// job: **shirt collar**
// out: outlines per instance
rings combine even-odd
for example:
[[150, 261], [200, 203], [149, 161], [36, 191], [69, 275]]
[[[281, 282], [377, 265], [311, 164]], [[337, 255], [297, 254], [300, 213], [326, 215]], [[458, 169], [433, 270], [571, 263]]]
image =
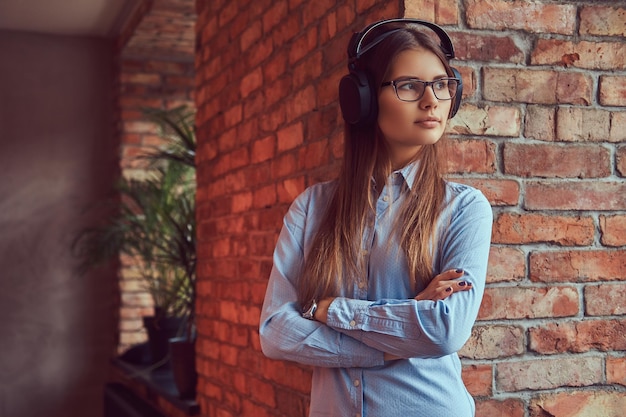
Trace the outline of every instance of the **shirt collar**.
[[417, 171], [419, 167], [419, 159], [408, 164], [402, 168], [393, 172], [392, 174], [391, 183], [394, 183], [399, 180], [403, 180], [410, 189], [412, 189], [415, 178], [417, 174]]

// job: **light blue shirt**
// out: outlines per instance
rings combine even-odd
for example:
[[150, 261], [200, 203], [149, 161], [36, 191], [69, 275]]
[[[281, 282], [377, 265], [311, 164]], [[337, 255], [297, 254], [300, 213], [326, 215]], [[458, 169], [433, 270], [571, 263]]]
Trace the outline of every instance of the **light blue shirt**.
[[[437, 225], [441, 241], [435, 252], [433, 276], [450, 269], [462, 268], [465, 272], [462, 279], [473, 283], [472, 290], [455, 293], [443, 301], [415, 301], [416, 292], [409, 276], [407, 260], [400, 247], [398, 236], [393, 230], [394, 220], [413, 180], [416, 169], [415, 163], [393, 174], [382, 191], [376, 205], [375, 222], [363, 237], [363, 255], [367, 260], [367, 276], [333, 301], [329, 308], [327, 324], [302, 318], [297, 300], [296, 289], [304, 262], [334, 188], [332, 181], [307, 188], [294, 202], [286, 215], [274, 254], [274, 261], [261, 314], [260, 333], [262, 351], [269, 357], [313, 366], [310, 417], [474, 417], [474, 402], [461, 380], [461, 364], [456, 352], [467, 342], [478, 312], [484, 290], [492, 223], [492, 209], [480, 191], [466, 185], [448, 182], [446, 199], [448, 203]], [[409, 359], [383, 361], [384, 352]]]

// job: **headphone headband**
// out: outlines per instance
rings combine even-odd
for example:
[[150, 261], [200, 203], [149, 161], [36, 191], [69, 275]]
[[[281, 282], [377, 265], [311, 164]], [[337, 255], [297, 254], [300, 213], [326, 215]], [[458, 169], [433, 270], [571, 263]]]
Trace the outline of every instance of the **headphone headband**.
[[388, 36], [405, 28], [399, 28], [391, 30], [382, 34], [371, 42], [361, 49], [363, 41], [369, 35], [371, 31], [381, 26], [392, 23], [411, 23], [428, 27], [437, 35], [440, 40], [440, 46], [446, 57], [449, 60], [455, 57], [453, 44], [450, 38], [443, 28], [433, 23], [419, 19], [403, 18], [397, 18], [393, 19], [389, 19], [376, 22], [369, 25], [359, 32], [354, 33], [348, 47], [348, 56], [351, 63], [357, 61], [362, 55], [381, 42]]

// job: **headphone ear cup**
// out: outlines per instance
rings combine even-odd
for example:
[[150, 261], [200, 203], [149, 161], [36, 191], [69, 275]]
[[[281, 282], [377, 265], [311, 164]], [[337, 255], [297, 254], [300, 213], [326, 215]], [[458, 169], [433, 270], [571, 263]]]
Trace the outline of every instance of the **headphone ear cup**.
[[459, 79], [459, 85], [457, 86], [457, 90], [450, 112], [449, 118], [454, 117], [458, 111], [460, 107], [462, 98], [463, 90], [463, 81], [460, 72], [456, 68], [452, 67], [452, 70], [455, 78]]
[[354, 70], [342, 78], [339, 85], [339, 98], [341, 111], [345, 122], [352, 125], [364, 125], [373, 122], [377, 114], [377, 105], [375, 95], [372, 91], [371, 85], [365, 72], [358, 70]]

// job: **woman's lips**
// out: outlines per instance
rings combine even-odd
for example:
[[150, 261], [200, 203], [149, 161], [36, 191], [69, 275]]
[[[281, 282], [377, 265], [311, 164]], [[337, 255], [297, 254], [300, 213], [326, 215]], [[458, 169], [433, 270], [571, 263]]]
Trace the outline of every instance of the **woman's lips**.
[[422, 127], [427, 128], [435, 128], [439, 126], [440, 122], [441, 121], [437, 118], [433, 117], [428, 117], [430, 118], [426, 118], [418, 120], [414, 123]]

